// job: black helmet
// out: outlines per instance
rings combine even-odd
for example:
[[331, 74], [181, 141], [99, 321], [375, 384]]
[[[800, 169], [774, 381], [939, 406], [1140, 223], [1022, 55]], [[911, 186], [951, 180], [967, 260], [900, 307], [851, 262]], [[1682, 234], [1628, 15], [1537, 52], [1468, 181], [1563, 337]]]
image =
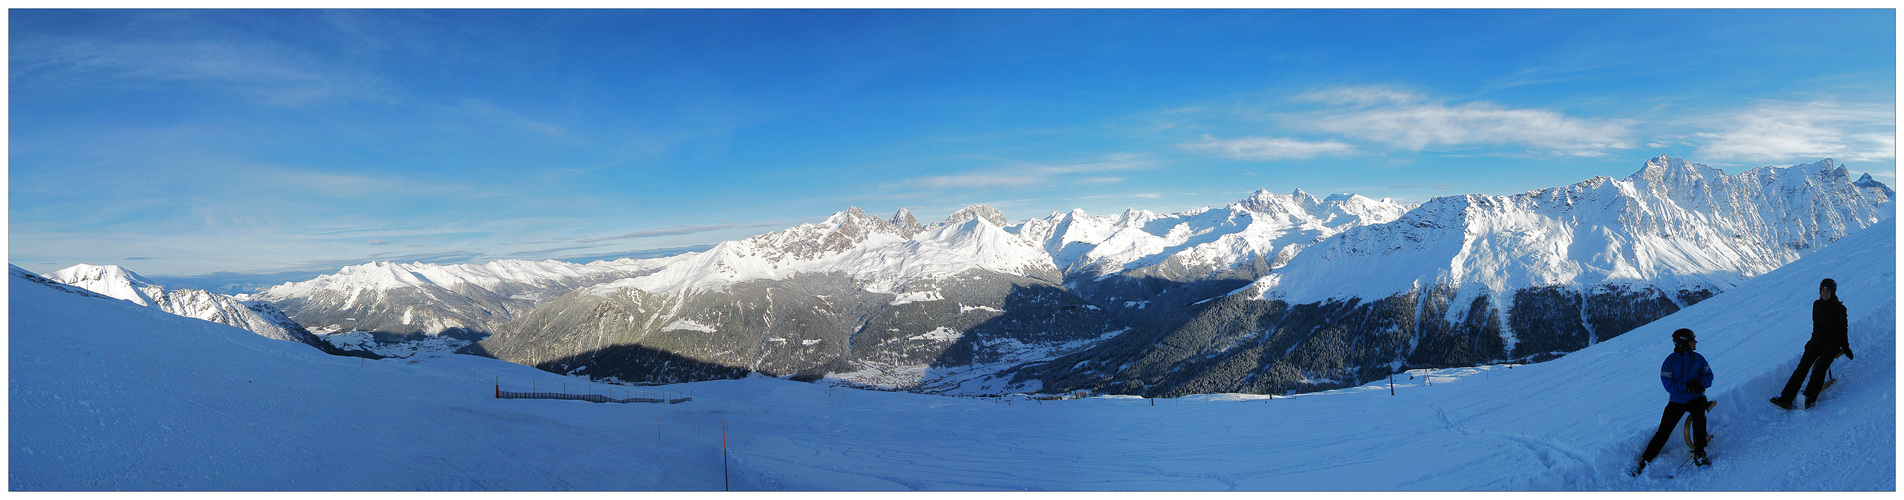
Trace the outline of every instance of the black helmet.
[[1673, 332], [1672, 338], [1675, 343], [1683, 343], [1697, 340], [1696, 339], [1694, 333], [1691, 329], [1681, 328]]
[[1825, 278], [1820, 284], [1820, 289], [1825, 290], [1829, 290], [1835, 294], [1836, 285], [1835, 281], [1829, 278]]

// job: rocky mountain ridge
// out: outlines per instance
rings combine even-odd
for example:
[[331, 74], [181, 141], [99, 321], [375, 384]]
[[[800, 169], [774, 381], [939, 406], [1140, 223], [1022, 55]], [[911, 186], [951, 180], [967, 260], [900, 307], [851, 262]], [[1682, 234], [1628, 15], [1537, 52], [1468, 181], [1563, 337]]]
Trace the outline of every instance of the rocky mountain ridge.
[[[1548, 359], [1619, 334], [1784, 264], [1894, 213], [1893, 191], [1867, 176], [1854, 181], [1835, 162], [1753, 169], [1734, 175], [1662, 155], [1624, 179], [1602, 178], [1510, 196], [1462, 195], [1411, 205], [1356, 196], [1256, 193], [1226, 206], [1163, 215], [1137, 209], [1101, 217], [1074, 210], [1013, 224], [992, 206], [971, 206], [929, 225], [904, 209], [885, 219], [851, 207], [824, 220], [667, 258], [570, 265], [570, 280], [497, 299], [501, 280], [457, 288], [412, 271], [430, 285], [393, 307], [350, 309], [360, 325], [417, 325], [413, 316], [431, 308], [463, 314], [452, 329], [481, 325], [488, 337], [468, 350], [561, 372], [637, 381], [684, 381], [757, 372], [916, 390], [965, 393], [1088, 390], [1152, 395], [1218, 391], [1275, 392], [1335, 387], [1400, 369]], [[292, 283], [272, 291], [332, 289], [322, 301], [277, 292], [297, 318], [335, 318], [358, 303], [385, 304], [399, 287], [360, 286], [354, 291]]]

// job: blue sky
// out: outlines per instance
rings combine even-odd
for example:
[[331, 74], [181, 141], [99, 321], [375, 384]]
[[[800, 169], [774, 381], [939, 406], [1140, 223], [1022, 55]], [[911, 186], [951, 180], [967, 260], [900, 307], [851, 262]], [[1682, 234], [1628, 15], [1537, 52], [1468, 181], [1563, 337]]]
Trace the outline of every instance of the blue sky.
[[1417, 202], [1452, 193], [1508, 194], [1633, 173], [1649, 158], [1664, 153], [1731, 171], [1832, 159], [1895, 186], [1896, 28], [1893, 10], [1539, 11], [1396, 10], [1034, 11], [848, 10], [194, 11], [17, 9], [9, 11], [9, 260], [39, 273], [79, 263], [118, 264], [150, 276], [329, 271], [367, 261], [482, 262], [505, 258], [570, 260], [716, 243], [819, 220], [853, 205], [882, 216], [906, 207], [928, 223], [971, 203], [998, 206], [1013, 222], [1076, 208], [1101, 214], [1135, 208], [1166, 212], [1231, 203], [1258, 189], [1355, 194]]

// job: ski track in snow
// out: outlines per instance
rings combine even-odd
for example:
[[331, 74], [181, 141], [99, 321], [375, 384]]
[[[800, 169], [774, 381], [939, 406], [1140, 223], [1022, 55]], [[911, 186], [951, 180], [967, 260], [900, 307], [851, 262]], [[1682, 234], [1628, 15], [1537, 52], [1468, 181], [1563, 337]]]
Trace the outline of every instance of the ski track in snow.
[[[729, 485], [739, 490], [1895, 490], [1895, 223], [1889, 221], [1662, 320], [1553, 361], [1532, 365], [1416, 370], [1416, 380], [1379, 381], [1360, 387], [1286, 397], [1222, 394], [1159, 400], [1112, 396], [1058, 401], [965, 398], [858, 390], [764, 378], [680, 384], [657, 389], [692, 394], [693, 401], [676, 405], [492, 399], [492, 388], [626, 390], [484, 358], [454, 355], [375, 360], [326, 356], [310, 348], [112, 300], [70, 293], [14, 276], [10, 284], [9, 487], [17, 490], [720, 490], [725, 437]], [[1678, 327], [1694, 328], [1716, 373], [1710, 468], [1675, 470], [1688, 453], [1676, 434], [1645, 476], [1625, 476], [1655, 428], [1666, 399], [1655, 374]], [[1810, 303], [1819, 277], [1836, 277], [1850, 313], [1851, 343], [1861, 357], [1833, 364], [1838, 381], [1812, 410], [1779, 411], [1763, 401], [1784, 384], [1808, 336]]]

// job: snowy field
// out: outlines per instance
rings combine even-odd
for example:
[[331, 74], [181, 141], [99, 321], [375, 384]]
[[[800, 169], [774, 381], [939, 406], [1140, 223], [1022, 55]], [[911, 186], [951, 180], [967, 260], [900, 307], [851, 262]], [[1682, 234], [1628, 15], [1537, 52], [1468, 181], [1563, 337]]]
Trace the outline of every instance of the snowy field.
[[[1059, 401], [973, 399], [855, 390], [766, 378], [671, 385], [653, 389], [692, 394], [693, 401], [675, 405], [493, 399], [494, 388], [580, 391], [585, 382], [491, 359], [452, 355], [376, 360], [327, 356], [306, 346], [28, 281], [16, 267], [9, 285], [9, 489], [14, 490], [1015, 490], [1896, 490], [1895, 222], [1887, 220], [1808, 257], [1645, 327], [1549, 363], [1418, 372], [1385, 384], [1273, 399], [1249, 395], [1211, 395], [1162, 400], [1104, 397]], [[1645, 477], [1624, 475], [1656, 426], [1666, 399], [1656, 373], [1670, 349], [1669, 331], [1692, 327], [1715, 372], [1712, 468], [1676, 471], [1688, 454], [1677, 433]], [[1824, 277], [1835, 278], [1848, 309], [1855, 360], [1837, 360], [1837, 382], [1814, 409], [1786, 412], [1767, 405], [1795, 364], [1810, 330], [1810, 303]], [[589, 383], [596, 393], [630, 390]]]

